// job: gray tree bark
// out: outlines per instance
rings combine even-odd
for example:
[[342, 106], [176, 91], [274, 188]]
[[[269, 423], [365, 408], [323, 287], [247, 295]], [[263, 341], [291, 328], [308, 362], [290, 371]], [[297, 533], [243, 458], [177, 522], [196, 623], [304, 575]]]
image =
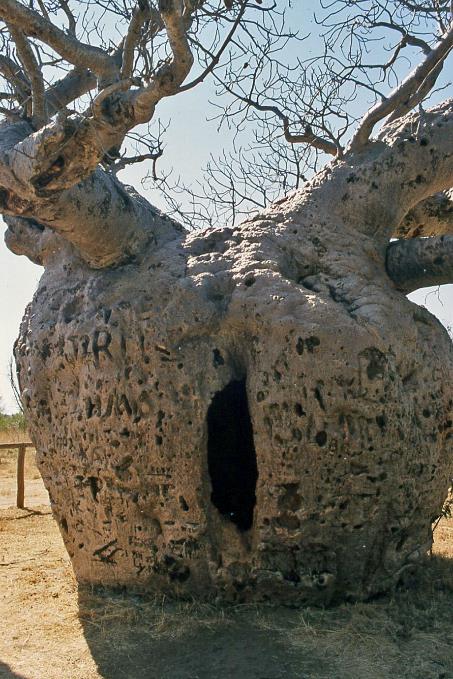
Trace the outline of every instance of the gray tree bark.
[[[422, 139], [412, 137], [416, 113], [388, 126], [380, 140], [336, 159], [301, 191], [238, 226], [189, 235], [100, 170], [75, 187], [47, 194], [30, 188], [19, 218], [11, 217], [7, 241], [14, 250], [42, 260], [47, 269], [25, 317], [15, 349], [23, 401], [43, 476], [79, 581], [191, 596], [320, 603], [365, 598], [387, 590], [422, 560], [432, 541], [431, 522], [439, 513], [452, 473], [453, 348], [446, 331], [427, 311], [406, 300], [404, 291], [443, 279], [451, 261], [437, 259], [451, 248], [450, 236], [389, 242], [409, 213], [453, 184], [453, 108], [448, 102], [425, 114]], [[92, 207], [102, 189], [107, 210]], [[11, 189], [4, 202], [12, 213], [16, 194]], [[15, 163], [9, 132], [6, 157]], [[82, 193], [87, 199], [75, 211], [75, 201]]]
[[[432, 522], [439, 514], [452, 474], [453, 348], [446, 330], [425, 310], [407, 300], [406, 291], [452, 280], [453, 101], [413, 113], [434, 85], [453, 44], [453, 26], [440, 21], [442, 35], [435, 46], [391, 23], [404, 36], [390, 60], [407, 44], [423, 48], [423, 60], [388, 96], [384, 96], [363, 116], [346, 150], [324, 124], [316, 134], [308, 124], [297, 134], [285, 112], [226, 86], [246, 106], [278, 117], [288, 144], [307, 143], [334, 159], [302, 189], [239, 225], [190, 234], [100, 167], [136, 125], [150, 120], [159, 101], [194, 86], [212, 72], [245, 16], [247, 3], [242, 1], [216, 54], [203, 50], [203, 71], [192, 82], [183, 84], [194, 62], [189, 31], [203, 0], [140, 2], [132, 13], [123, 42], [114, 50], [87, 44], [77, 38], [75, 18], [67, 8], [68, 31], [52, 23], [48, 16], [16, 0], [1, 0], [0, 18], [13, 41], [18, 62], [0, 57], [0, 72], [7, 80], [19, 107], [6, 109], [0, 133], [0, 212], [7, 217], [6, 245], [46, 267], [40, 285], [26, 313], [15, 348], [22, 401], [53, 510], [80, 583], [109, 585], [181, 596], [328, 604], [340, 600], [363, 599], [388, 590], [420, 563], [432, 543]], [[33, 40], [40, 41], [75, 69], [47, 90]], [[147, 45], [164, 32], [168, 51], [149, 67]], [[90, 106], [80, 114], [66, 108], [88, 91], [94, 93]], [[372, 128], [386, 119], [376, 140]]]

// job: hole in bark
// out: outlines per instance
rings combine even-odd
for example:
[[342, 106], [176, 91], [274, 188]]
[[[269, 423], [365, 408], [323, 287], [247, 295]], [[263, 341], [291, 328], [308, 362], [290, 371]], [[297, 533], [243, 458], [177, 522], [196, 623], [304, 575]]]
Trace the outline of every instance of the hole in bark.
[[306, 414], [300, 403], [296, 403], [294, 407], [295, 411], [296, 414], [300, 417]]
[[0, 205], [5, 208], [7, 207], [8, 203], [9, 194], [7, 193], [9, 192], [2, 188], [0, 190]]
[[315, 439], [317, 444], [321, 447], [325, 445], [327, 441], [327, 435], [325, 431], [320, 431], [316, 434]]
[[99, 481], [96, 477], [90, 476], [92, 477], [88, 477], [89, 484], [92, 496], [94, 501], [98, 501], [97, 497], [100, 489], [99, 486]]
[[245, 379], [230, 382], [224, 389], [215, 395], [207, 412], [208, 436], [208, 468], [212, 486], [211, 501], [222, 515], [237, 525], [242, 532], [251, 528], [253, 521], [253, 512], [256, 501], [255, 490], [258, 475], [252, 425], [248, 405]]
[[386, 425], [386, 418], [384, 414], [376, 416], [376, 423], [378, 424], [379, 428], [384, 429]]
[[222, 356], [220, 351], [216, 348], [213, 351], [213, 364], [215, 368], [224, 365], [225, 362]]
[[314, 389], [314, 393], [315, 397], [319, 404], [320, 408], [324, 411], [325, 411], [325, 406], [321, 392], [319, 387], [318, 386]]
[[49, 168], [41, 174], [37, 176], [33, 181], [32, 179], [32, 184], [38, 189], [44, 188], [56, 178], [60, 176], [65, 166], [65, 159], [63, 156], [59, 156]]

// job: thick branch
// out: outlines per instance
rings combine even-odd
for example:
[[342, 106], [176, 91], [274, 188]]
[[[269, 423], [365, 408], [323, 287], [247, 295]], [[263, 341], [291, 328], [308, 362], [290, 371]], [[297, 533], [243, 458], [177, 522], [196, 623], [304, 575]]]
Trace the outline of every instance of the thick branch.
[[[5, 236], [8, 247], [17, 254], [24, 254], [33, 260], [46, 264], [46, 259], [55, 247], [49, 235], [53, 232], [63, 237], [64, 241], [73, 245], [87, 263], [94, 268], [102, 268], [125, 262], [140, 254], [150, 242], [158, 243], [175, 237], [182, 227], [165, 218], [142, 197], [130, 187], [125, 187], [113, 176], [99, 169], [87, 179], [76, 186], [49, 199], [44, 199], [33, 204], [14, 204], [0, 207], [0, 211], [14, 218], [5, 217], [9, 228]], [[42, 234], [42, 226], [50, 227]]]
[[398, 227], [393, 236], [397, 238], [410, 238], [422, 236], [439, 236], [449, 234], [453, 234], [453, 190], [443, 193], [439, 193], [424, 200], [418, 204], [407, 214]]
[[156, 104], [163, 98], [175, 94], [189, 73], [193, 63], [193, 57], [186, 34], [186, 21], [183, 15], [183, 4], [176, 0], [159, 0], [159, 7], [160, 13], [164, 22], [168, 39], [172, 52], [172, 58], [170, 63], [164, 65], [158, 70], [149, 86], [133, 93], [131, 97], [134, 108], [137, 124], [147, 122], [151, 119]]
[[[14, 217], [31, 219], [33, 225], [37, 223], [49, 227], [77, 249], [84, 260], [94, 267], [105, 267], [125, 261], [141, 252], [150, 240], [158, 241], [174, 237], [178, 229], [171, 220], [165, 221], [147, 201], [131, 189], [127, 189], [112, 175], [98, 169], [87, 178], [66, 190], [47, 192], [44, 187], [35, 186], [27, 176], [27, 170], [33, 169], [33, 164], [27, 165], [30, 159], [23, 153], [21, 166], [18, 151], [21, 145], [20, 140], [31, 149], [34, 136], [45, 140], [45, 132], [51, 125], [32, 136], [30, 126], [23, 121], [14, 125], [4, 125], [0, 130], [0, 155], [5, 161], [0, 166], [0, 213]], [[30, 249], [36, 246], [36, 229], [30, 232], [24, 219], [12, 223], [7, 236], [9, 247], [15, 252], [30, 255]], [[23, 243], [24, 233], [31, 235], [27, 242]]]
[[424, 99], [428, 96], [430, 92], [434, 87], [440, 74], [443, 69], [444, 61], [441, 61], [431, 72], [417, 91], [413, 93], [410, 97], [400, 103], [390, 116], [386, 122], [388, 124], [400, 118], [422, 103]]
[[137, 6], [134, 10], [123, 45], [122, 54], [122, 66], [121, 75], [123, 79], [131, 78], [133, 73], [135, 50], [140, 40], [142, 30], [145, 22], [152, 21], [154, 28], [152, 31], [148, 28], [148, 35], [158, 33], [164, 26], [161, 15], [154, 8], [150, 6], [148, 0], [139, 0]]
[[8, 26], [10, 34], [16, 46], [17, 54], [21, 62], [25, 72], [31, 85], [32, 101], [32, 119], [35, 126], [39, 127], [47, 122], [46, 104], [44, 78], [40, 67], [30, 44], [22, 31], [12, 24]]
[[46, 101], [48, 112], [50, 117], [62, 110], [69, 104], [90, 91], [96, 88], [96, 78], [89, 70], [76, 68], [68, 73], [65, 77], [55, 83], [46, 90]]
[[407, 294], [424, 287], [453, 283], [453, 236], [441, 236], [430, 238], [416, 238], [392, 242], [388, 247], [386, 265], [388, 274], [399, 290]]
[[10, 84], [18, 96], [19, 101], [22, 102], [31, 95], [30, 84], [19, 65], [15, 63], [12, 59], [4, 55], [0, 55], [0, 73]]
[[439, 42], [429, 53], [421, 63], [417, 66], [389, 96], [383, 99], [367, 112], [361, 121], [350, 143], [350, 150], [358, 151], [366, 145], [374, 127], [378, 122], [392, 113], [400, 106], [402, 113], [407, 113], [407, 105], [413, 98], [414, 104], [418, 103], [417, 92], [421, 89], [425, 92], [424, 84], [431, 77], [433, 73], [446, 58], [453, 46], [453, 23], [447, 32]]
[[133, 126], [126, 108], [121, 109], [121, 102], [118, 102], [118, 109], [122, 113], [117, 124], [112, 124], [110, 120], [103, 118], [99, 120], [78, 115], [58, 119], [53, 123], [28, 136], [8, 149], [3, 155], [3, 162], [0, 166], [0, 185], [10, 193], [30, 202], [64, 191], [87, 178], [95, 169], [105, 153], [111, 148], [121, 143], [127, 131], [127, 123]]
[[343, 163], [337, 165], [336, 173], [344, 173], [344, 184], [339, 181], [335, 209], [344, 219], [353, 220], [358, 231], [369, 234], [385, 243], [398, 231], [399, 226], [409, 212], [422, 201], [437, 193], [449, 190], [453, 185], [453, 100], [449, 100], [421, 114], [413, 112], [387, 126], [380, 139], [369, 144], [359, 155], [352, 152], [346, 152]]
[[[190, 70], [193, 60], [186, 34], [186, 28], [191, 16], [183, 13], [183, 4], [176, 0], [161, 0], [159, 8], [173, 55], [172, 59], [158, 69], [148, 87], [131, 91], [132, 79], [118, 80], [104, 87], [95, 99], [89, 111], [82, 115], [60, 116], [57, 120], [8, 150], [6, 159], [0, 171], [0, 184], [13, 194], [31, 202], [37, 198], [68, 189], [80, 181], [85, 180], [109, 151], [120, 146], [129, 130], [140, 123], [149, 121], [153, 114], [155, 105], [162, 98], [176, 93]], [[48, 23], [35, 13], [27, 10], [26, 17], [39, 18], [39, 25]], [[7, 0], [6, 7], [15, 6], [15, 0]], [[92, 85], [88, 76], [85, 83], [87, 89]], [[65, 82], [59, 85], [59, 90], [64, 90]], [[0, 6], [0, 16], [6, 11]], [[62, 34], [72, 42], [74, 38]]]
[[[63, 111], [67, 105], [76, 100], [88, 92], [96, 88], [97, 84], [96, 77], [88, 70], [75, 68], [61, 79], [50, 86], [44, 93], [45, 99], [45, 107], [49, 118], [59, 112]], [[8, 58], [0, 55], [0, 72], [10, 84], [15, 93], [10, 95], [6, 92], [4, 98], [9, 98], [15, 100], [21, 105], [25, 105], [31, 96], [30, 84], [19, 66], [14, 62]], [[16, 114], [20, 114], [20, 109], [15, 109]]]
[[15, 0], [1, 0], [0, 7], [0, 18], [22, 30], [26, 35], [37, 38], [52, 48], [61, 56], [69, 62], [81, 68], [89, 69], [105, 80], [113, 80], [117, 77], [118, 69], [113, 57], [100, 48], [85, 44], [76, 39], [74, 35], [66, 33], [36, 12]]

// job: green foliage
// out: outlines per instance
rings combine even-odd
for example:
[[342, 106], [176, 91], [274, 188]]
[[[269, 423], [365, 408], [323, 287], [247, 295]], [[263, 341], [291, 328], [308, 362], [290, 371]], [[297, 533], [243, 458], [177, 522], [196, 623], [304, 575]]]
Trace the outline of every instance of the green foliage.
[[10, 415], [0, 413], [0, 432], [4, 432], [10, 430], [22, 431], [26, 431], [26, 424], [24, 416], [22, 413], [17, 413]]

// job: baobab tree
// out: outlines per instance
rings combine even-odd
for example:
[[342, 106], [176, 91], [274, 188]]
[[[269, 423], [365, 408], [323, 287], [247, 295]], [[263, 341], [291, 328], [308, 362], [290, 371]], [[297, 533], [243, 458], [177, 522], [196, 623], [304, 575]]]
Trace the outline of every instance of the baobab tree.
[[[5, 88], [0, 144], [0, 210], [7, 224], [6, 245], [44, 266], [45, 271], [31, 306], [27, 309], [15, 348], [21, 396], [52, 506], [79, 581], [190, 595], [322, 602], [371, 596], [389, 588], [422, 559], [432, 542], [431, 522], [439, 515], [452, 471], [453, 355], [447, 331], [425, 310], [407, 300], [407, 293], [423, 286], [452, 282], [453, 101], [447, 100], [430, 107], [423, 103], [436, 87], [453, 44], [451, 9], [447, 2], [334, 1], [324, 10], [319, 55], [285, 66], [279, 54], [297, 34], [284, 26], [280, 4], [254, 0], [220, 2], [196, 0], [120, 1], [2, 0], [0, 11], [5, 52], [0, 61]], [[295, 190], [244, 221], [192, 233], [119, 181], [116, 173], [131, 161], [157, 159], [162, 150], [151, 145], [135, 157], [122, 150], [128, 135], [140, 142], [162, 99], [176, 96], [184, 107], [184, 92], [211, 78], [217, 83], [221, 117], [237, 128], [255, 116], [261, 146], [276, 144], [297, 163]], [[374, 103], [358, 115], [357, 91], [366, 88]], [[380, 39], [399, 36], [386, 60]], [[403, 74], [405, 52], [418, 61]], [[301, 185], [305, 166], [318, 171]], [[258, 183], [263, 165], [248, 172]], [[231, 200], [226, 187], [219, 200]]]

